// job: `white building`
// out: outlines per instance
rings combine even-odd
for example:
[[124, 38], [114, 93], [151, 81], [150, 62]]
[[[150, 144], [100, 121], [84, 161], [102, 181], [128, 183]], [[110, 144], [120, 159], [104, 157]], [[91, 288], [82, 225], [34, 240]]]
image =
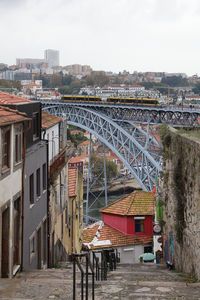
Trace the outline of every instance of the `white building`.
[[49, 66], [49, 67], [58, 66], [59, 66], [59, 52], [58, 50], [48, 49], [46, 51], [45, 49], [44, 55], [45, 59]]

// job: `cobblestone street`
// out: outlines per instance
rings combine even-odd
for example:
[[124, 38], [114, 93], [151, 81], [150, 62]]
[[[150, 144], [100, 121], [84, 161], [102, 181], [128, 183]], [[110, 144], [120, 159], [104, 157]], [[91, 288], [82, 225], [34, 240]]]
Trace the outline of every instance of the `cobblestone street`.
[[[185, 300], [200, 299], [200, 283], [190, 283], [191, 279], [186, 275], [172, 271], [167, 270], [164, 265], [159, 265], [148, 263], [150, 264], [118, 265], [117, 270], [108, 273], [108, 281], [97, 281], [95, 287], [95, 300], [132, 300], [130, 299], [145, 300], [176, 299]], [[25, 272], [18, 274], [17, 277], [11, 280], [7, 279], [0, 279], [0, 300], [6, 300], [10, 299], [17, 300], [24, 299], [28, 300], [37, 299], [59, 299], [72, 300], [72, 288], [73, 284], [72, 275], [72, 265], [66, 263], [66, 266], [59, 269], [55, 269], [39, 270], [27, 273]], [[80, 279], [78, 279], [77, 282], [77, 300], [81, 299], [80, 296]], [[77, 271], [78, 276], [76, 277], [80, 278], [79, 274]], [[92, 299], [90, 294], [89, 299]], [[91, 292], [91, 285], [89, 291]]]

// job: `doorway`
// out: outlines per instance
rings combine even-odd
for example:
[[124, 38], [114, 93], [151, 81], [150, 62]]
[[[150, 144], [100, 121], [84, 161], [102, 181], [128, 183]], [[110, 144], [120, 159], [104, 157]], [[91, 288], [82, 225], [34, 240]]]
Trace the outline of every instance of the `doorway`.
[[41, 269], [42, 265], [41, 264], [41, 226], [37, 231], [37, 268], [40, 269]]
[[10, 221], [10, 209], [9, 207], [5, 209], [2, 214], [2, 252], [2, 264], [1, 262], [2, 270], [2, 277], [9, 277], [9, 239]]
[[20, 256], [21, 232], [21, 200], [19, 197], [14, 203], [14, 235], [13, 260], [13, 266], [21, 265], [20, 264]]

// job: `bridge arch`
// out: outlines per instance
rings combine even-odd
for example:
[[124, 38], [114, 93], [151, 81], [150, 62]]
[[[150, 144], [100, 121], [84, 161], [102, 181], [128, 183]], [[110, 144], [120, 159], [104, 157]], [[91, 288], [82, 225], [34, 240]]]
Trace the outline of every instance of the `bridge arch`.
[[138, 182], [141, 186], [143, 190], [147, 190], [148, 191], [153, 189], [155, 180], [162, 168], [158, 161], [155, 160], [149, 153], [130, 133], [125, 130], [115, 122], [108, 117], [101, 113], [83, 107], [59, 105], [42, 108], [46, 111], [57, 116], [62, 117], [67, 116], [67, 123], [81, 128], [93, 134], [115, 153], [118, 157], [129, 170], [133, 176]]

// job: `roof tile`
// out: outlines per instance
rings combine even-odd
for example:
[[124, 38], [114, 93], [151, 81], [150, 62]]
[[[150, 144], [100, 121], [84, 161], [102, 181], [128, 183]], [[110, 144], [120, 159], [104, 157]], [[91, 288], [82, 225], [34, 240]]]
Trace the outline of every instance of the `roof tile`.
[[0, 91], [0, 104], [18, 104], [27, 103], [31, 103], [32, 101], [18, 96], [7, 93]]
[[84, 228], [83, 233], [83, 244], [87, 246], [92, 249], [104, 248], [111, 247], [117, 247], [121, 246], [134, 245], [151, 243], [152, 241], [152, 237], [146, 236], [126, 235], [123, 233], [102, 222], [103, 221], [98, 221], [100, 222], [95, 223]]
[[99, 210], [103, 213], [109, 213], [113, 214], [130, 216], [139, 215], [154, 215], [154, 211], [155, 199], [151, 192], [145, 191], [134, 191], [134, 192], [123, 198], [117, 201], [101, 210]]
[[11, 109], [7, 107], [1, 106], [0, 107], [0, 126], [3, 126], [14, 123], [22, 122], [26, 120], [29, 120], [29, 118], [27, 118], [25, 113], [21, 113], [16, 110]]
[[42, 128], [49, 128], [60, 122], [62, 119], [63, 118], [57, 117], [44, 111], [42, 111]]

